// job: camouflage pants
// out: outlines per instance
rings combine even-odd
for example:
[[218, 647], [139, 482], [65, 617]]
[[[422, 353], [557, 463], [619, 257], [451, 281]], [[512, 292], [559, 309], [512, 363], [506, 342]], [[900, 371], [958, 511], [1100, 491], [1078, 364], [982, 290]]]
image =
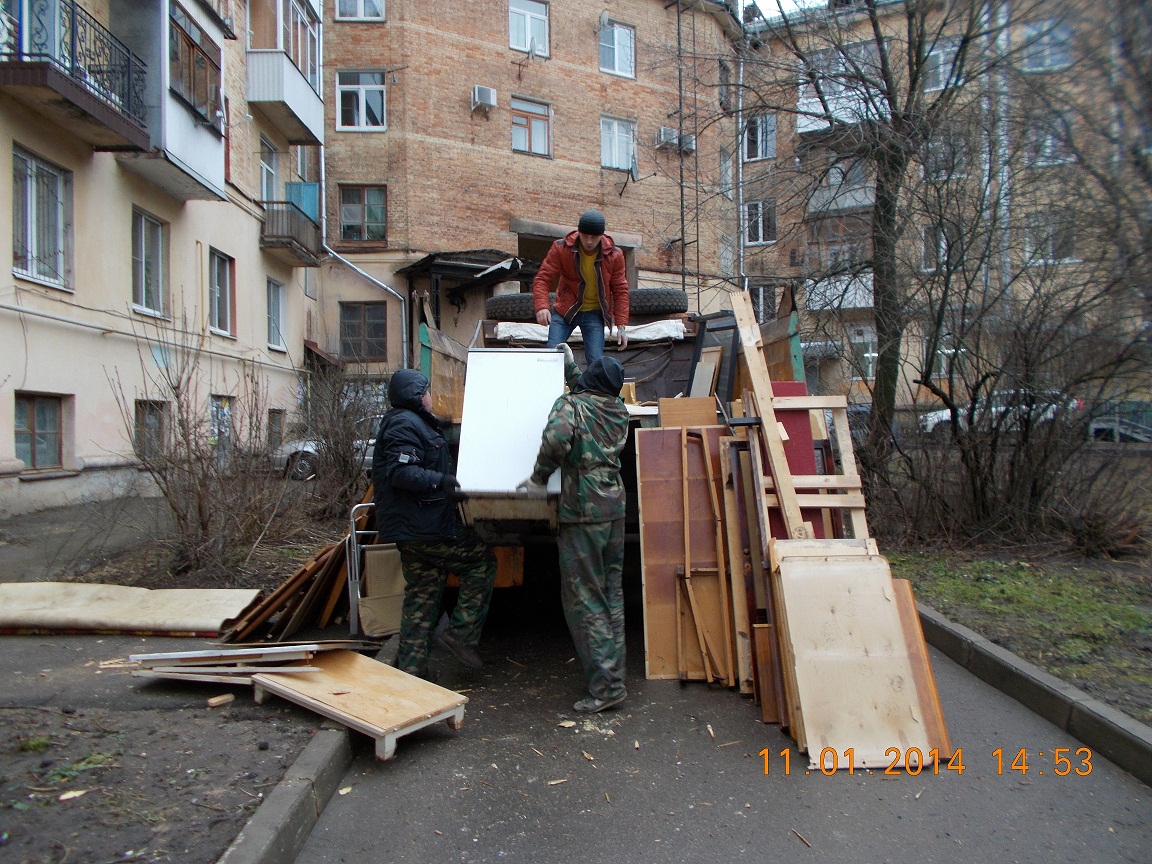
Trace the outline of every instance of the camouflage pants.
[[624, 612], [622, 585], [622, 572], [624, 552], [624, 519], [620, 518], [609, 522], [561, 524], [558, 538], [562, 604], [566, 620], [582, 666], [589, 694], [600, 699], [614, 698], [624, 692], [625, 659]]
[[433, 631], [440, 613], [441, 599], [448, 575], [455, 572], [460, 582], [459, 594], [448, 628], [460, 642], [475, 647], [479, 640], [488, 609], [496, 573], [496, 560], [490, 548], [471, 530], [464, 530], [452, 538], [438, 541], [398, 543], [405, 584], [397, 659], [397, 667], [410, 674], [422, 675], [426, 673]]

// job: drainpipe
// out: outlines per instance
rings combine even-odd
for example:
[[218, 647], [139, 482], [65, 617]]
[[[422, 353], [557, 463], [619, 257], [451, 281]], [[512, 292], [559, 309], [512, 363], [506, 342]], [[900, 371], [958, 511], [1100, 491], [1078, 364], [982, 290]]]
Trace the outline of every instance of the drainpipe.
[[324, 144], [321, 144], [319, 161], [320, 179], [320, 225], [323, 250], [328, 254], [364, 278], [400, 301], [402, 314], [401, 339], [402, 353], [401, 368], [409, 368], [408, 330], [408, 303], [406, 298], [389, 286], [330, 248], [326, 242], [326, 224], [327, 220], [326, 195], [326, 181]]

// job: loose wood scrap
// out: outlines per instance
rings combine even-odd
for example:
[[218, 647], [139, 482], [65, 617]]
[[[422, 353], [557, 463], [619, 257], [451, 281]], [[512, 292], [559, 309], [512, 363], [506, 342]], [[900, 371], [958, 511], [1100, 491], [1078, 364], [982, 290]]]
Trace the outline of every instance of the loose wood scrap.
[[317, 574], [335, 551], [337, 544], [332, 544], [322, 549], [304, 563], [283, 583], [265, 599], [236, 621], [231, 628], [221, 634], [221, 641], [226, 642], [240, 641], [250, 637], [275, 614], [305, 585]]
[[730, 648], [735, 659], [738, 688], [742, 694], [754, 694], [753, 647], [747, 588], [752, 566], [749, 547], [743, 540], [739, 521], [740, 513], [737, 496], [736, 479], [733, 475], [737, 462], [731, 449], [738, 439], [722, 436], [720, 443], [721, 480], [726, 553], [728, 563], [732, 624]]
[[313, 669], [305, 665], [321, 648], [317, 643], [295, 646], [272, 646], [230, 649], [210, 649], [193, 651], [138, 654], [130, 655], [129, 661], [138, 666], [131, 674], [137, 677], [239, 684], [251, 684], [251, 675], [261, 672], [281, 671], [287, 668], [300, 671]]

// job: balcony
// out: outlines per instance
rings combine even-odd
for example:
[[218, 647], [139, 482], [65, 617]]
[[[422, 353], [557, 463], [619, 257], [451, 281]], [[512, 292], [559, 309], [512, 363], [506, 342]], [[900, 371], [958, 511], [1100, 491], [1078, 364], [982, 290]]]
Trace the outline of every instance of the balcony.
[[845, 211], [851, 211], [871, 208], [875, 202], [875, 187], [871, 184], [857, 186], [838, 185], [834, 186], [822, 186], [813, 190], [809, 198], [808, 215], [822, 215]]
[[835, 274], [805, 282], [805, 309], [811, 312], [834, 312], [857, 309], [870, 309], [873, 305], [873, 295], [872, 272], [867, 269], [859, 272]]
[[145, 101], [146, 64], [77, 3], [58, 0], [51, 2], [24, 3], [19, 0], [0, 0], [0, 89], [95, 148], [107, 150], [146, 150], [150, 142]]
[[324, 108], [322, 100], [286, 52], [272, 50], [250, 50], [247, 55], [248, 65], [248, 101], [260, 110], [293, 145], [316, 145], [324, 142]]
[[260, 239], [261, 248], [268, 250], [269, 254], [281, 261], [292, 266], [313, 267], [319, 266], [322, 249], [322, 240], [319, 226], [292, 202], [263, 202], [265, 216]]

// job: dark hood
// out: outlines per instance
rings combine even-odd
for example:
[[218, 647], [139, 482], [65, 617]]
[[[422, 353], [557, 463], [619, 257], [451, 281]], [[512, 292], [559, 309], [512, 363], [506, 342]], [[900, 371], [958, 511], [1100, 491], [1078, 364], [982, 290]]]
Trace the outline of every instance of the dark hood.
[[577, 390], [589, 391], [612, 397], [618, 397], [624, 381], [624, 368], [619, 361], [611, 357], [602, 357], [589, 365], [577, 383]]
[[422, 410], [422, 396], [429, 388], [429, 381], [420, 371], [412, 369], [402, 369], [393, 373], [389, 382], [388, 395], [391, 406], [418, 411]]

